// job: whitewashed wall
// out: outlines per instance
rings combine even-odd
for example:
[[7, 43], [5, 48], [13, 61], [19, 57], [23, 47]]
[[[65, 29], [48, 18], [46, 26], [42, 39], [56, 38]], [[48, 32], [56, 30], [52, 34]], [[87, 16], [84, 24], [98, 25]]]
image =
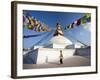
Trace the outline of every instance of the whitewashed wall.
[[38, 48], [38, 49], [27, 52], [29, 53], [24, 54], [23, 61], [24, 64], [43, 64], [53, 62], [59, 62], [60, 56], [60, 50], [62, 50], [62, 52], [64, 59], [68, 59], [67, 58], [77, 55], [75, 56], [91, 56], [91, 53], [90, 48], [86, 48], [72, 49], [66, 49], [58, 48], [60, 49], [54, 48]]
[[59, 62], [60, 50], [62, 50], [62, 52], [64, 59], [65, 59], [74, 55], [75, 51], [75, 49], [56, 49], [44, 48], [40, 48], [39, 47], [38, 52], [37, 64], [41, 64], [51, 62]]

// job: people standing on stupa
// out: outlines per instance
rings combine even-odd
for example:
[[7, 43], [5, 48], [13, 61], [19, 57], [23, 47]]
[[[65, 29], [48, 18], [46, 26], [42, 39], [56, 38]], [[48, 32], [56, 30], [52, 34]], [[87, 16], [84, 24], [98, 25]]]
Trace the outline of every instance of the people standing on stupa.
[[63, 57], [62, 50], [60, 50], [60, 64], [63, 64]]

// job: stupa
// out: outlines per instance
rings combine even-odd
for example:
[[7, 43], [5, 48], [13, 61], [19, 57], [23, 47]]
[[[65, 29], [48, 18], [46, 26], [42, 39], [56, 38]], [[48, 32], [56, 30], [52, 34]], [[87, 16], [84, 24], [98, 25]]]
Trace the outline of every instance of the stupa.
[[67, 48], [67, 46], [72, 45], [72, 42], [66, 37], [64, 37], [64, 33], [63, 32], [60, 24], [58, 22], [56, 25], [56, 30], [53, 36], [50, 41], [50, 45], [49, 43], [48, 47], [55, 48]]
[[[59, 63], [59, 59], [60, 53], [61, 50], [64, 58], [64, 60], [73, 56], [76, 54], [76, 48], [77, 50], [78, 55], [87, 55], [87, 52], [89, 56], [90, 54], [90, 50], [87, 48], [80, 48], [80, 46], [84, 46], [78, 43], [77, 44], [76, 46], [75, 44], [73, 45], [72, 42], [66, 37], [64, 37], [64, 33], [63, 32], [60, 24], [58, 22], [56, 25], [56, 29], [54, 34], [50, 41], [49, 40], [49, 44], [45, 46], [34, 46], [34, 49], [33, 49], [27, 53], [24, 57], [23, 63], [26, 64], [48, 64], [55, 63]], [[71, 45], [75, 46], [73, 48], [69, 46], [73, 46]]]

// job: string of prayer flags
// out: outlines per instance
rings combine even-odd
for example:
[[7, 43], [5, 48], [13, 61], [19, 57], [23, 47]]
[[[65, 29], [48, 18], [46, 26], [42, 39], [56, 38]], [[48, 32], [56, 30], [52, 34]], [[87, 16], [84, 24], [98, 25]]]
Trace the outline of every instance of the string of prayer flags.
[[81, 18], [77, 20], [76, 20], [71, 24], [69, 24], [66, 28], [65, 26], [65, 31], [67, 29], [71, 29], [75, 27], [75, 26], [79, 27], [77, 26], [81, 25], [85, 26], [86, 23], [90, 23], [91, 21], [91, 14], [90, 13], [86, 13], [85, 16], [84, 16]]
[[39, 32], [48, 31], [48, 32], [52, 30], [48, 27], [48, 26], [41, 22], [37, 20], [31, 16], [25, 16], [24, 14], [23, 19], [23, 26], [31, 30], [33, 30], [37, 32]]

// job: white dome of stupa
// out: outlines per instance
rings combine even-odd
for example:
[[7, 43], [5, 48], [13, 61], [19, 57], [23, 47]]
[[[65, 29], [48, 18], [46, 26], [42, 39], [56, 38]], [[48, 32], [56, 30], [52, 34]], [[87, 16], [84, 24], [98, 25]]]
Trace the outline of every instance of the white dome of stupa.
[[54, 36], [50, 41], [51, 44], [62, 44], [69, 45], [73, 43], [67, 38], [63, 36], [57, 35], [59, 36]]
[[58, 22], [56, 25], [56, 30], [53, 37], [50, 41], [51, 44], [58, 44], [67, 45], [71, 45], [72, 43], [68, 38], [64, 37], [64, 33], [63, 32], [60, 24]]

